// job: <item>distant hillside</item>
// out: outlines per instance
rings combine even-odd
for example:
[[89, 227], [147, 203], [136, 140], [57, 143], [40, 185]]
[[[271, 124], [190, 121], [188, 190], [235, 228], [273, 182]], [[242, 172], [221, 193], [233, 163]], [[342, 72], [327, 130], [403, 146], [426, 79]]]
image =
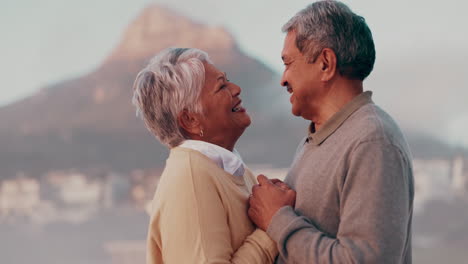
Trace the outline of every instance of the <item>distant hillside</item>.
[[[64, 81], [44, 88], [30, 97], [0, 109], [0, 156], [1, 178], [14, 176], [19, 170], [35, 175], [51, 169], [102, 167], [124, 172], [137, 168], [161, 167], [167, 155], [167, 151], [146, 131], [141, 120], [135, 118], [135, 109], [131, 102], [133, 82], [137, 73], [154, 54], [169, 46], [194, 47], [207, 51], [216, 65], [228, 74], [231, 80], [243, 88], [242, 99], [255, 121], [255, 129], [246, 132], [251, 136], [245, 136], [244, 145], [252, 147], [266, 145], [269, 139], [290, 122], [271, 124], [271, 120], [283, 119], [274, 113], [288, 115], [289, 111], [278, 94], [285, 94], [278, 84], [279, 77], [270, 69], [260, 62], [246, 55], [240, 51], [232, 36], [224, 29], [196, 23], [167, 9], [149, 5], [127, 28], [120, 43], [110, 54], [100, 67], [86, 76]], [[262, 147], [252, 149], [256, 154], [245, 156], [255, 160], [255, 155], [259, 157], [258, 161], [268, 161]], [[265, 136], [265, 132], [267, 128], [276, 129]], [[290, 153], [295, 149], [294, 143], [290, 148]], [[273, 157], [270, 162], [276, 163]], [[285, 110], [280, 112], [279, 107]]]
[[[138, 168], [153, 168], [163, 166], [168, 151], [146, 131], [141, 120], [135, 118], [135, 110], [131, 102], [133, 81], [137, 73], [154, 54], [167, 47], [173, 46], [198, 48], [207, 51], [218, 68], [228, 73], [230, 79], [243, 88], [242, 98], [254, 122], [239, 142], [238, 147], [248, 163], [268, 163], [278, 166], [289, 166], [297, 143], [304, 134], [308, 122], [291, 116], [288, 95], [279, 85], [279, 76], [261, 62], [246, 55], [240, 50], [231, 34], [222, 28], [209, 26], [194, 22], [170, 10], [156, 6], [148, 6], [125, 30], [120, 43], [100, 66], [88, 75], [54, 84], [25, 99], [0, 109], [0, 178], [13, 177], [19, 170], [36, 177], [51, 169], [88, 168], [102, 168], [125, 172]], [[410, 135], [409, 139], [415, 156], [450, 155], [454, 150], [435, 140], [417, 135]]]

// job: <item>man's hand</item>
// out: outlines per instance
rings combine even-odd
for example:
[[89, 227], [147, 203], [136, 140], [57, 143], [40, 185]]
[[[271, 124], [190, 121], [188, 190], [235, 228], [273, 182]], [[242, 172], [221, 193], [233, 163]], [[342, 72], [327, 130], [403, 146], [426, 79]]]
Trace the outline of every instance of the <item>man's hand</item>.
[[282, 181], [276, 178], [274, 179], [270, 179], [270, 181], [278, 187], [286, 191], [292, 189], [289, 186]]
[[296, 196], [296, 192], [280, 180], [275, 179], [271, 181], [263, 175], [259, 175], [257, 178], [259, 184], [252, 186], [252, 194], [249, 200], [250, 207], [248, 211], [248, 215], [253, 222], [262, 230], [266, 231], [274, 214], [281, 208], [288, 205], [294, 207]]

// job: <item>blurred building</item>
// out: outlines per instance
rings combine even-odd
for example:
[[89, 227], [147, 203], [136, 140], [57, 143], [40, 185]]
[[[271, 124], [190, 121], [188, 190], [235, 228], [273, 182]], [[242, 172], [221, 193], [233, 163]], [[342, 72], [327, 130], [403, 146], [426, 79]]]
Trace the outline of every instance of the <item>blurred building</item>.
[[123, 203], [128, 202], [130, 195], [131, 184], [127, 177], [120, 175], [116, 175], [110, 172], [81, 172], [74, 170], [67, 170], [63, 171], [51, 171], [47, 173], [42, 177], [35, 178], [21, 174], [14, 178], [0, 181], [0, 222], [21, 220], [34, 223], [41, 224], [57, 221], [61, 221], [79, 223], [84, 222], [98, 212], [104, 209], [109, 209], [115, 207], [115, 202], [122, 198]]
[[452, 187], [456, 194], [461, 197], [466, 198], [468, 198], [468, 168], [467, 163], [463, 156], [459, 155], [453, 159], [452, 168]]
[[457, 199], [468, 199], [468, 168], [465, 156], [459, 155], [452, 159], [434, 159], [428, 160], [416, 159], [413, 161], [415, 182], [415, 211], [423, 210], [422, 209], [426, 203], [434, 200], [451, 201]]
[[16, 179], [6, 180], [0, 183], [0, 219], [25, 218], [30, 218], [34, 213], [40, 203], [40, 198], [39, 194], [40, 190], [40, 186], [38, 180], [21, 176]]
[[144, 210], [150, 213], [151, 205], [150, 205], [155, 193], [158, 182], [162, 173], [162, 169], [154, 169], [152, 170], [135, 170], [130, 173], [130, 180], [131, 188], [130, 193], [131, 201], [133, 205], [140, 209]]

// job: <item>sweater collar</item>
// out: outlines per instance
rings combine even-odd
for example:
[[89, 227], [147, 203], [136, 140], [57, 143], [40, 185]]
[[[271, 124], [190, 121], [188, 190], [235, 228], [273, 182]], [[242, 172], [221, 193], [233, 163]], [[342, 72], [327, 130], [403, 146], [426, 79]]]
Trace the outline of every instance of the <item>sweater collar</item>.
[[240, 155], [235, 148], [232, 152], [220, 146], [203, 141], [197, 140], [186, 140], [178, 146], [181, 147], [191, 149], [198, 151], [206, 156], [218, 165], [222, 169], [228, 173], [237, 176], [243, 176], [245, 171], [244, 164]]
[[362, 106], [369, 103], [373, 103], [372, 98], [372, 91], [367, 91], [362, 93], [354, 98], [343, 107], [328, 120], [324, 124], [318, 131], [315, 131], [315, 124], [312, 122], [309, 127], [307, 142], [309, 142], [317, 146], [321, 144], [331, 135], [357, 110]]

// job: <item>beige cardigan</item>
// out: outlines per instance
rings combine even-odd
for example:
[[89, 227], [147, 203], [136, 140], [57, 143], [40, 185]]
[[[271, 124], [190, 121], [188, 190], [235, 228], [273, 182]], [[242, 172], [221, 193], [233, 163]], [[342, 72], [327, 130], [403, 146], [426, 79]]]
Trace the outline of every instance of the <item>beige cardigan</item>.
[[273, 263], [277, 253], [276, 245], [262, 230], [256, 229], [247, 216], [247, 200], [253, 186], [256, 182], [252, 173], [247, 168], [243, 177], [237, 177], [227, 173], [200, 152], [185, 148], [177, 147], [172, 149], [156, 191], [152, 206], [153, 210], [150, 222], [147, 243], [147, 264], [162, 263], [174, 264], [195, 263]]

